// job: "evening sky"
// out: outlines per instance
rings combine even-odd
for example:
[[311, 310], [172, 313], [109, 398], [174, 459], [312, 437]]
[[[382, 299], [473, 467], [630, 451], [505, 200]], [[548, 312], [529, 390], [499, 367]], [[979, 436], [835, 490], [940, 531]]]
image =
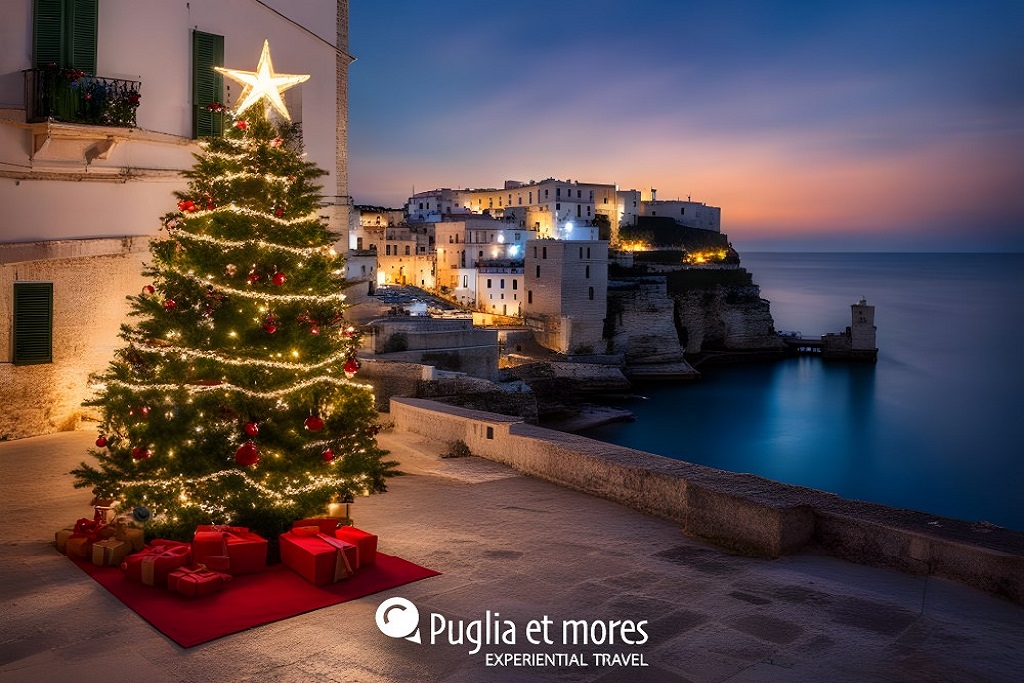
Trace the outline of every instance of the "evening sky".
[[501, 187], [505, 180], [567, 179], [616, 184], [622, 189], [658, 189], [658, 199], [687, 198], [722, 207], [723, 229], [741, 250], [1024, 250], [1024, 3], [1020, 1], [692, 2], [685, 0], [518, 0], [512, 3], [487, 0], [352, 0], [351, 15], [350, 150], [351, 193], [357, 203], [400, 207], [412, 192], [444, 187]]

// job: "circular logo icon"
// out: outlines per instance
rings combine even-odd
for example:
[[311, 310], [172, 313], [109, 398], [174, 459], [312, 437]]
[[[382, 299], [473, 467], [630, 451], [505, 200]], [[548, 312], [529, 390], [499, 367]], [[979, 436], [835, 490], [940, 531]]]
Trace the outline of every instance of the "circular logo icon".
[[419, 614], [417, 607], [410, 601], [401, 597], [394, 597], [386, 600], [378, 606], [376, 613], [376, 623], [381, 632], [392, 638], [406, 638], [419, 642], [418, 636]]

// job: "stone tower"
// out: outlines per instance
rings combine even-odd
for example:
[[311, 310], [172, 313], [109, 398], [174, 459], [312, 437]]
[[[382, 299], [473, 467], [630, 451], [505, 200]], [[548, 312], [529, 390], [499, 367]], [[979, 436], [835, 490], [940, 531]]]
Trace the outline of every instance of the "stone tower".
[[349, 53], [349, 0], [337, 0], [336, 75], [336, 172], [333, 194], [328, 194], [330, 186], [324, 187], [330, 230], [342, 236], [339, 241], [341, 249], [347, 249], [352, 201], [349, 194], [348, 155], [348, 109], [349, 65], [354, 59]]
[[851, 305], [852, 319], [851, 330], [851, 337], [852, 351], [876, 351], [876, 328], [874, 324], [875, 307], [867, 303], [864, 297], [858, 302]]

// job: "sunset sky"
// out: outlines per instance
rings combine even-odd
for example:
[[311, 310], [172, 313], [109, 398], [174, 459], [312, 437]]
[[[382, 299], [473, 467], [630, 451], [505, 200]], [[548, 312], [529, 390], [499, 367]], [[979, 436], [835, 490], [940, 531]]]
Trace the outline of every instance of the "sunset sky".
[[444, 187], [501, 187], [505, 179], [540, 180], [549, 177], [618, 184], [621, 189], [658, 189], [658, 199], [686, 198], [722, 207], [722, 228], [741, 250], [1024, 250], [1024, 3], [1020, 1], [692, 2], [685, 0], [546, 0], [492, 1], [352, 0], [351, 17], [350, 156], [351, 192], [356, 202], [399, 207], [412, 192]]

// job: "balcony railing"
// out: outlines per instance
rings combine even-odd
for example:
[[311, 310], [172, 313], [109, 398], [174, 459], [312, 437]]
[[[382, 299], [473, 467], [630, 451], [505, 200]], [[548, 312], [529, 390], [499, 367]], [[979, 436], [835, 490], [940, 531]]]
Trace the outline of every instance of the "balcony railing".
[[25, 70], [27, 117], [28, 123], [49, 121], [132, 128], [136, 127], [136, 112], [141, 100], [141, 82], [87, 75], [80, 70], [54, 67]]

